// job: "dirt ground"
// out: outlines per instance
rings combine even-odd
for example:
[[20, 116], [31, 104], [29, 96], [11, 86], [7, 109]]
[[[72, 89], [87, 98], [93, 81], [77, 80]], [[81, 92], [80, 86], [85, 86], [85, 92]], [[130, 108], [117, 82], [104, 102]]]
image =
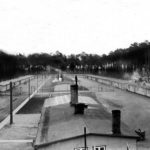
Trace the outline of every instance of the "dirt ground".
[[[87, 85], [90, 90], [95, 91], [96, 96], [99, 101], [107, 110], [107, 111], [111, 113], [112, 110], [115, 109], [120, 109], [121, 111], [121, 113], [122, 121], [128, 125], [130, 129], [134, 130], [132, 131], [139, 129], [146, 131], [146, 139], [144, 142], [138, 143], [139, 147], [150, 149], [150, 105], [150, 98], [143, 96], [118, 89], [114, 88], [111, 90], [113, 88], [93, 81], [82, 78], [79, 78], [80, 82], [80, 84], [86, 87]], [[108, 89], [102, 91], [94, 90], [94, 86], [95, 88], [97, 87], [98, 88], [100, 86], [104, 88], [102, 89]], [[110, 87], [110, 91], [109, 89]]]

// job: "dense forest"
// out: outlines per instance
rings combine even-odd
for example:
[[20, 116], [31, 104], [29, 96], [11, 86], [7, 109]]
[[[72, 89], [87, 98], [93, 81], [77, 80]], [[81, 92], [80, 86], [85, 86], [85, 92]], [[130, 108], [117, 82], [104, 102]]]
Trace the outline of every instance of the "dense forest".
[[104, 54], [100, 56], [101, 55], [93, 54], [87, 54], [83, 52], [77, 55], [72, 54], [72, 55], [67, 56], [57, 51], [53, 54], [43, 53], [36, 53], [25, 56], [21, 54], [16, 55], [8, 54], [1, 50], [0, 53], [0, 79], [5, 79], [10, 78], [14, 76], [22, 74], [37, 73], [37, 72], [46, 70], [47, 66], [50, 66], [58, 68], [63, 70], [64, 71], [75, 72], [86, 73], [84, 72], [93, 73], [122, 73], [126, 72], [131, 73], [137, 69], [142, 72], [143, 71], [149, 74], [150, 66], [149, 58], [150, 54], [150, 42], [146, 41], [145, 42], [139, 43], [134, 43], [130, 45], [130, 47], [123, 49], [118, 49], [114, 51], [112, 51], [107, 55]]

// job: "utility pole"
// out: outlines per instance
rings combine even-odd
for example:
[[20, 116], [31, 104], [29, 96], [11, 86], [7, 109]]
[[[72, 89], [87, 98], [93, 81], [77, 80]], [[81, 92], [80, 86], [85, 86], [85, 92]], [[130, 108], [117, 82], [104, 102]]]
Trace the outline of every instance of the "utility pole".
[[12, 82], [10, 82], [10, 124], [14, 123], [13, 122], [13, 104], [12, 91]]

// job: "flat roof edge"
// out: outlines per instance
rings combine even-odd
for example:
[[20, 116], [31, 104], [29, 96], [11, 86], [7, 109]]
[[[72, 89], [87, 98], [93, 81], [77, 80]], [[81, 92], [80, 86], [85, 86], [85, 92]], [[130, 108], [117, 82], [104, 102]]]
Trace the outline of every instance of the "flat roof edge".
[[[139, 136], [135, 136], [123, 135], [107, 134], [93, 133], [88, 133], [85, 135], [90, 136], [103, 136], [104, 138], [104, 136], [108, 137], [121, 138], [126, 138], [138, 140], [139, 138]], [[35, 149], [42, 147], [48, 146], [52, 144], [55, 144], [59, 142], [63, 142], [69, 140], [71, 140], [77, 138], [84, 137], [84, 134], [80, 135], [71, 137], [58, 140], [52, 141], [53, 142], [48, 142], [40, 144], [34, 144]]]

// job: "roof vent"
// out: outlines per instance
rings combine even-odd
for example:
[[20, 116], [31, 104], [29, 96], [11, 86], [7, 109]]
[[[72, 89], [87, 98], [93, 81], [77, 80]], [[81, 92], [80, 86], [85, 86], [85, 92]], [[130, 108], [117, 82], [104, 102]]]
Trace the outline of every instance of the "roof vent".
[[112, 130], [113, 134], [121, 134], [121, 126], [120, 128], [121, 124], [121, 111], [119, 110], [112, 110]]
[[88, 107], [89, 106], [83, 103], [79, 103], [74, 105], [75, 109], [75, 114], [84, 114], [84, 109]]

